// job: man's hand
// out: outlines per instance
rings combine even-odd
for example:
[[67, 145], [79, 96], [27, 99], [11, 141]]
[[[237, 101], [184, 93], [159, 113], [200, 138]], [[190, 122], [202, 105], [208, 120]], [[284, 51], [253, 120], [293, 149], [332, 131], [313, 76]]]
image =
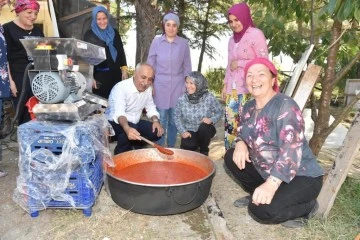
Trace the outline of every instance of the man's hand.
[[233, 160], [234, 162], [240, 170], [244, 169], [245, 167], [245, 162], [249, 162], [250, 163], [251, 161], [249, 157], [249, 152], [246, 143], [243, 141], [238, 141], [235, 146], [235, 149], [233, 155]]
[[129, 140], [141, 140], [140, 135], [140, 134], [136, 129], [131, 127], [128, 124], [127, 126], [123, 128]]
[[153, 121], [152, 127], [152, 131], [155, 132], [156, 129], [157, 131], [157, 136], [159, 137], [163, 135], [164, 131], [160, 123], [158, 122], [160, 121]]

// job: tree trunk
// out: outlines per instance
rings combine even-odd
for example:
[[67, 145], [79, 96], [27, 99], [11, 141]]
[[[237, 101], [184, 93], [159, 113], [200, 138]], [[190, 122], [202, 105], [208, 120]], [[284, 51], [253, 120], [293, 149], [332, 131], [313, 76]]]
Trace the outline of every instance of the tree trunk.
[[206, 12], [205, 19], [203, 26], [202, 34], [201, 39], [202, 39], [201, 48], [198, 65], [198, 71], [201, 72], [203, 59], [204, 57], [206, 45], [206, 41], [208, 37], [207, 31], [209, 23], [209, 17], [211, 5], [211, 0], [209, 0], [207, 6]]
[[120, 1], [122, 0], [116, 0], [116, 28], [119, 32], [120, 30]]
[[332, 93], [334, 86], [335, 75], [335, 71], [338, 49], [339, 51], [340, 43], [339, 38], [341, 34], [342, 24], [339, 20], [334, 20], [334, 22], [331, 31], [331, 39], [330, 46], [332, 46], [329, 50], [327, 58], [327, 66], [325, 70], [325, 75], [321, 82], [322, 89], [317, 117], [315, 121], [313, 135], [309, 143], [312, 150], [315, 155], [319, 155], [318, 154], [328, 135], [326, 129], [329, 125], [330, 113], [330, 105]]
[[137, 42], [135, 64], [142, 62], [146, 62], [150, 46], [152, 41], [155, 36], [156, 26], [160, 18], [160, 13], [157, 8], [151, 5], [151, 0], [135, 0], [136, 20], [136, 44]]
[[184, 0], [179, 0], [178, 3], [178, 13], [177, 13], [179, 17], [180, 21], [180, 25], [178, 29], [178, 34], [179, 36], [183, 36], [183, 26], [182, 21], [184, 21], [185, 17], [184, 17], [186, 9], [186, 5]]

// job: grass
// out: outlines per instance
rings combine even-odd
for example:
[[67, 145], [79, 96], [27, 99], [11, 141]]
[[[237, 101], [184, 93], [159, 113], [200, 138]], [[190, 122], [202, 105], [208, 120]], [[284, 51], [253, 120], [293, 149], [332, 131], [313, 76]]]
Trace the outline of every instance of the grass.
[[334, 204], [328, 217], [324, 222], [324, 220], [314, 219], [310, 220], [308, 226], [301, 233], [301, 237], [297, 237], [297, 239], [336, 239], [343, 240], [354, 239], [360, 232], [360, 181], [355, 179], [347, 178], [340, 190], [337, 196]]

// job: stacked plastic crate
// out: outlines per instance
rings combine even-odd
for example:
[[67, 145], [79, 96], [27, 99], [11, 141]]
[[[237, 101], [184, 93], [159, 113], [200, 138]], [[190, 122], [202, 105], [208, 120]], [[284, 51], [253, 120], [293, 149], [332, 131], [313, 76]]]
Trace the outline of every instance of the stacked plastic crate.
[[34, 217], [38, 216], [40, 210], [47, 208], [74, 208], [83, 210], [84, 215], [90, 216], [92, 212], [92, 208], [101, 189], [103, 182], [102, 160], [108, 152], [108, 144], [106, 135], [107, 121], [104, 117], [98, 116], [81, 121], [72, 123], [33, 121], [20, 125], [18, 129], [18, 137], [20, 150], [19, 167], [20, 174], [17, 179], [17, 187], [14, 194], [14, 200], [23, 208]]

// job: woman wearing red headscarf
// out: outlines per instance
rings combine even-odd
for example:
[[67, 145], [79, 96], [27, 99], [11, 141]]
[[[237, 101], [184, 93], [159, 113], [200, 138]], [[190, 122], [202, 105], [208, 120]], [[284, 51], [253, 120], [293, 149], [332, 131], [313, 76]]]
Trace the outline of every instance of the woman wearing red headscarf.
[[265, 37], [262, 31], [256, 28], [252, 20], [249, 7], [245, 2], [243, 2], [232, 6], [228, 11], [228, 23], [233, 32], [233, 36], [229, 39], [228, 48], [228, 63], [225, 74], [224, 85], [222, 92], [222, 99], [226, 102], [225, 113], [225, 148], [228, 149], [232, 146], [233, 141], [237, 135], [238, 121], [238, 110], [241, 104], [246, 102], [246, 95], [248, 91], [245, 84], [244, 75], [244, 68], [247, 62], [257, 57], [268, 57], [268, 50]]
[[278, 92], [277, 71], [274, 65], [267, 58], [255, 58], [246, 64], [244, 69], [246, 85], [251, 95], [254, 99], [247, 102], [240, 110], [240, 124], [238, 136], [235, 140], [235, 148], [229, 148], [224, 157], [226, 166], [250, 196], [243, 197], [233, 202], [236, 207], [248, 207], [249, 212], [260, 222], [273, 224], [280, 223], [284, 226], [291, 227], [301, 227], [306, 219], [310, 218], [315, 214], [318, 207], [316, 199], [322, 187], [323, 170], [319, 165], [309, 146], [304, 134], [304, 121], [301, 111], [295, 101], [291, 98]]
[[[13, 94], [15, 92], [14, 99], [15, 106], [18, 104], [20, 95], [22, 91], [22, 84], [26, 66], [34, 60], [30, 57], [28, 57], [25, 49], [19, 39], [37, 38], [44, 37], [42, 30], [34, 25], [40, 8], [39, 3], [35, 0], [16, 0], [15, 7], [16, 19], [3, 25], [4, 29], [4, 34], [7, 44], [7, 49], [10, 74], [15, 83], [14, 89], [12, 89]], [[30, 120], [30, 116], [25, 106], [21, 107], [19, 114], [19, 124], [26, 122]], [[30, 82], [28, 79], [26, 88], [24, 89], [25, 93], [25, 102], [33, 95], [30, 88]], [[26, 103], [19, 103], [24, 104]]]

